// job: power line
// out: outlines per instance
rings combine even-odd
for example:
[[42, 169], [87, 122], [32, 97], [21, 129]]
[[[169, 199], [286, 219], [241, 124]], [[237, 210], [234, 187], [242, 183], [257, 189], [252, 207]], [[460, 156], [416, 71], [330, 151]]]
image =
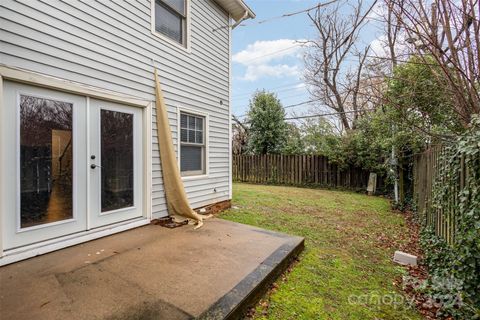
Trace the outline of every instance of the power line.
[[298, 106], [304, 105], [309, 103], [319, 101], [318, 99], [312, 99], [314, 100], [310, 100], [294, 104], [288, 105], [282, 108], [286, 109], [291, 108]]
[[[279, 97], [280, 100], [284, 100], [292, 98], [300, 97], [304, 97], [304, 96], [309, 93], [307, 92], [302, 92], [302, 93], [291, 95], [290, 95]], [[286, 91], [290, 91], [288, 90], [283, 90]]]
[[[300, 102], [295, 104], [288, 105], [281, 108], [286, 109], [291, 108], [303, 105], [314, 102], [322, 101], [323, 99], [324, 98], [319, 98], [317, 99], [313, 99], [305, 101]], [[238, 116], [238, 118], [247, 116], [247, 114], [243, 114], [243, 115]], [[333, 95], [329, 96], [332, 97], [333, 97]]]
[[290, 117], [283, 119], [286, 120], [292, 120], [309, 118], [325, 116], [330, 116], [344, 114], [359, 112], [366, 111], [373, 111], [377, 109], [375, 108], [369, 108], [371, 109], [354, 110], [350, 111], [338, 112], [327, 113], [310, 115], [300, 116]]
[[[285, 120], [294, 120], [310, 118], [326, 116], [333, 116], [337, 115], [353, 113], [358, 112], [369, 111], [373, 111], [377, 109], [375, 108], [368, 108], [370, 109], [365, 109], [354, 111], [356, 110], [340, 112], [335, 112], [318, 114], [301, 116], [289, 117], [283, 119]], [[239, 118], [243, 116], [240, 116], [236, 118]]]
[[[265, 19], [264, 20], [256, 21], [251, 22], [247, 24], [240, 24], [236, 26], [243, 26], [241, 27], [249, 26], [257, 24], [263, 24], [271, 21], [294, 16], [299, 14], [306, 13], [312, 10], [328, 5], [337, 1], [338, 0], [334, 0], [324, 3], [319, 3], [316, 5], [312, 7], [302, 10], [294, 12], [286, 13], [282, 15]], [[227, 28], [230, 28], [234, 25], [229, 25], [227, 26], [223, 26], [212, 29], [213, 33], [219, 30]]]
[[[265, 91], [270, 92], [271, 92], [277, 95], [277, 96], [283, 94], [284, 92], [297, 90], [306, 89], [305, 87], [294, 87], [292, 88], [291, 88], [280, 90], [276, 92], [274, 92], [270, 90], [265, 89]], [[242, 96], [239, 96], [235, 98], [232, 98], [232, 101], [236, 101], [248, 98], [254, 94], [255, 92], [256, 91], [249, 93]], [[291, 97], [293, 96], [289, 96], [285, 97], [280, 97], [280, 99], [292, 98]], [[295, 95], [298, 97], [306, 93], [302, 93], [301, 95]]]
[[[288, 87], [304, 83], [305, 82], [300, 81], [298, 82], [289, 83], [282, 85], [278, 86], [267, 89], [265, 90], [271, 90], [286, 87]], [[232, 96], [234, 97], [246, 94], [250, 94], [251, 93], [250, 91], [248, 92], [239, 93], [234, 95]]]
[[[294, 104], [288, 105], [283, 107], [283, 109], [293, 108], [294, 107], [303, 105], [314, 102], [322, 101], [325, 97], [323, 98], [312, 99], [310, 100], [304, 101]], [[357, 92], [357, 94], [358, 94], [366, 96], [368, 95], [360, 92]], [[238, 116], [238, 118], [247, 116], [247, 114], [243, 114], [243, 115]], [[334, 97], [333, 93], [332, 95], [328, 95], [327, 97]], [[349, 112], [345, 112], [345, 113], [356, 112], [354, 111], [347, 111]], [[367, 111], [370, 109], [361, 109]], [[305, 117], [309, 117], [311, 116], [307, 116]], [[349, 95], [349, 93], [346, 94]], [[314, 114], [313, 116], [315, 116]]]
[[[304, 105], [313, 102], [321, 100], [319, 99], [315, 99], [311, 100], [305, 101], [299, 103], [288, 105], [283, 107], [283, 109], [293, 108], [294, 107]], [[237, 117], [239, 118], [247, 116], [247, 114], [244, 114], [239, 116]]]
[[[303, 92], [296, 94], [284, 96], [282, 96], [283, 93], [288, 91], [292, 91], [292, 89], [288, 90], [284, 90], [281, 92], [271, 92], [273, 93], [282, 101], [286, 100], [287, 99], [298, 97], [303, 97], [309, 93], [307, 92]], [[232, 101], [238, 101], [243, 99], [245, 98], [239, 98], [235, 99], [232, 99]]]
[[279, 16], [273, 17], [258, 21], [254, 21], [247, 24], [241, 24], [238, 26], [248, 26], [256, 24], [263, 24], [271, 21], [294, 16], [300, 14], [307, 13], [311, 11], [330, 4], [335, 2], [338, 0], [334, 0], [324, 3], [320, 3], [320, 2], [316, 5], [312, 7], [298, 11], [283, 14]]
[[[246, 61], [238, 62], [237, 63], [245, 64], [267, 56], [275, 55], [282, 52], [287, 51], [291, 49], [296, 47], [303, 46], [303, 44], [301, 43], [297, 43], [293, 45], [292, 46], [275, 51], [270, 52], [270, 53], [255, 57]], [[296, 41], [295, 39], [294, 41]]]

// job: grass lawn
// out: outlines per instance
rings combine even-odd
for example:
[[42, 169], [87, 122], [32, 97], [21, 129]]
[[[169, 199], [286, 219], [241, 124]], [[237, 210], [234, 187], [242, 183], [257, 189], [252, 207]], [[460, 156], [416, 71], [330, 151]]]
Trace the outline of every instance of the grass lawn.
[[224, 212], [220, 218], [305, 237], [305, 250], [300, 257], [300, 260], [286, 277], [277, 281], [276, 286], [256, 307], [255, 318], [264, 319], [421, 319], [421, 317], [394, 286], [395, 279], [403, 274], [403, 269], [390, 262], [396, 247], [406, 239], [406, 223], [400, 214], [392, 212], [386, 199], [341, 191], [244, 184], [234, 184], [233, 205], [239, 207]]

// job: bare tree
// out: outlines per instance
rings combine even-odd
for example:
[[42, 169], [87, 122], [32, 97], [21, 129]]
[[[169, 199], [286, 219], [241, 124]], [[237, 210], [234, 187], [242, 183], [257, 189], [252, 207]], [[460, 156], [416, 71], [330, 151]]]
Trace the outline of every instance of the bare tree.
[[[305, 76], [312, 98], [319, 101], [321, 105], [325, 106], [339, 113], [339, 118], [344, 130], [354, 129], [356, 121], [362, 113], [363, 108], [368, 104], [368, 100], [359, 94], [362, 84], [362, 75], [370, 47], [366, 46], [360, 49], [359, 32], [365, 24], [366, 17], [376, 3], [376, 0], [364, 11], [363, 0], [359, 0], [355, 5], [344, 2], [337, 2], [334, 6], [318, 7], [313, 13], [309, 12], [308, 15], [318, 32], [318, 39], [305, 42], [308, 48], [305, 58], [306, 69]], [[346, 15], [341, 12], [351, 11]], [[354, 111], [349, 114], [345, 111]]]
[[394, 11], [394, 7], [396, 4], [400, 5], [400, 8], [403, 8], [403, 4], [404, 0], [384, 0], [382, 4], [383, 5], [385, 24], [386, 45], [390, 59], [390, 63], [391, 67], [390, 72], [398, 65], [397, 48], [397, 43], [401, 35], [402, 30], [401, 25], [397, 20], [398, 16]]
[[439, 0], [435, 1], [419, 0], [389, 0], [393, 3], [392, 10], [401, 29], [406, 33], [408, 42], [412, 45], [412, 52], [422, 58], [424, 62], [428, 64], [428, 59], [434, 59], [440, 70], [436, 75], [439, 81], [445, 87], [438, 89], [450, 92], [455, 110], [465, 127], [470, 123], [472, 114], [480, 112], [480, 23], [479, 19], [480, 7], [478, 0]]
[[234, 123], [232, 125], [232, 153], [235, 155], [245, 154], [247, 152], [248, 138], [248, 127], [240, 120], [236, 116], [232, 115], [232, 119]]

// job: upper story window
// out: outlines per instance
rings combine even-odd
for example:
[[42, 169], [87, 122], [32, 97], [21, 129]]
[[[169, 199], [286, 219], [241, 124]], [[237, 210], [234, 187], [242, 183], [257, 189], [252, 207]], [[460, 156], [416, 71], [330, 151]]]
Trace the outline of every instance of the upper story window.
[[167, 37], [177, 43], [183, 46], [186, 46], [187, 10], [187, 0], [155, 0], [154, 13], [155, 20], [154, 21], [155, 31]]

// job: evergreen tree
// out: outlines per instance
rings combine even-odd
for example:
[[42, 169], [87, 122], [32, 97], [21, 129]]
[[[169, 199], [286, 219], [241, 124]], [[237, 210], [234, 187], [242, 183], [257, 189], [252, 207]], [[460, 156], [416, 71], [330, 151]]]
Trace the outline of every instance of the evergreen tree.
[[247, 121], [250, 125], [249, 136], [249, 140], [248, 144], [250, 152], [257, 154], [271, 154], [280, 153], [283, 149], [287, 140], [287, 125], [285, 121], [285, 112], [279, 100], [275, 94], [264, 91], [257, 91], [254, 95], [250, 102]]

